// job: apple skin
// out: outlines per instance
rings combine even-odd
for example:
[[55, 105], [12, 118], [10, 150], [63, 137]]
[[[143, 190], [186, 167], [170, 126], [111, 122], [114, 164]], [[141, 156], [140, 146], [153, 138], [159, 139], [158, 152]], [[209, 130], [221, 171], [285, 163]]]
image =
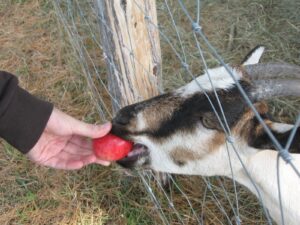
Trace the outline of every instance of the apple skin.
[[133, 147], [133, 142], [128, 141], [121, 138], [115, 135], [109, 133], [101, 138], [93, 139], [93, 150], [94, 152], [97, 157], [103, 160], [110, 161], [116, 161], [126, 157]]

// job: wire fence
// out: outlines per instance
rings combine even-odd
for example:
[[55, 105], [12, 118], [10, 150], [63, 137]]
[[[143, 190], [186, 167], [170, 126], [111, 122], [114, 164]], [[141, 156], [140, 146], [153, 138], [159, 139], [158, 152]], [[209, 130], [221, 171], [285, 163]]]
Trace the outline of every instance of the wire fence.
[[[161, 38], [163, 61], [163, 73], [164, 87], [169, 82], [171, 87], [165, 89], [171, 89], [197, 77], [203, 71], [208, 74], [217, 104], [213, 104], [206, 90], [198, 83], [199, 89], [205, 94], [225, 133], [229, 164], [231, 169], [231, 180], [220, 177], [209, 178], [205, 177], [200, 178], [179, 176], [165, 175], [170, 183], [167, 191], [155, 174], [151, 171], [137, 171], [136, 174], [144, 186], [158, 213], [163, 224], [274, 224], [265, 206], [260, 192], [239, 152], [228, 124], [223, 108], [224, 103], [220, 100], [208, 70], [209, 66], [222, 65], [235, 82], [240, 93], [244, 100], [254, 113], [257, 119], [262, 126], [278, 152], [277, 165], [277, 182], [281, 214], [281, 223], [285, 225], [285, 218], [283, 212], [281, 188], [279, 168], [279, 157], [288, 163], [300, 179], [299, 165], [294, 165], [293, 156], [288, 152], [300, 124], [300, 112], [297, 108], [298, 115], [294, 123], [294, 127], [285, 146], [281, 145], [258, 112], [246, 92], [233, 74], [231, 70], [209, 39], [203, 26], [202, 12], [204, 7], [208, 5], [199, 0], [189, 1], [171, 1], [167, 0], [157, 1], [157, 5], [159, 26], [154, 23], [138, 0], [133, 0], [134, 4], [143, 12], [145, 22], [150, 24], [152, 28], [158, 30]], [[90, 91], [101, 119], [105, 120], [113, 118], [109, 99], [118, 105], [118, 100], [111, 94], [107, 85], [106, 71], [103, 67], [105, 59], [117, 72], [121, 73], [102, 47], [100, 35], [102, 31], [99, 27], [104, 26], [110, 31], [109, 25], [105, 19], [99, 16], [99, 6], [98, 1], [60, 0], [55, 0], [54, 4], [57, 15], [68, 36], [83, 73], [86, 77]], [[244, 170], [255, 190], [260, 207], [260, 211], [255, 203], [251, 202], [252, 206], [247, 206], [250, 194], [237, 184], [231, 163], [231, 156], [229, 149], [233, 149]], [[164, 67], [165, 62], [176, 66], [178, 72], [176, 76], [171, 79], [169, 74], [171, 70], [168, 66]], [[131, 46], [124, 46], [124, 51], [131, 52]], [[133, 55], [133, 60], [139, 63], [139, 59]], [[162, 86], [157, 87], [162, 93]]]

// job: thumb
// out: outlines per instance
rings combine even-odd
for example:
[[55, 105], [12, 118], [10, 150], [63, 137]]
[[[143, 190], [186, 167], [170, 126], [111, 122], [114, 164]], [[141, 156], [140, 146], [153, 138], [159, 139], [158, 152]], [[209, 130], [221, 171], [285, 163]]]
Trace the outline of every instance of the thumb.
[[91, 138], [97, 138], [101, 137], [105, 135], [110, 131], [112, 126], [110, 122], [104, 123], [106, 124], [100, 125], [89, 124], [76, 120], [74, 120], [72, 126], [73, 132], [78, 135]]

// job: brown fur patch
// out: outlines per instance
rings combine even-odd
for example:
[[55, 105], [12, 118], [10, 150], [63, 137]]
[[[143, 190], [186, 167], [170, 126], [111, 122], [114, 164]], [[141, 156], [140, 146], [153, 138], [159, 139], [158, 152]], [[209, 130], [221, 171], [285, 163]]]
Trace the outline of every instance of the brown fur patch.
[[[255, 136], [257, 136], [263, 133], [264, 133], [264, 129], [262, 125], [263, 124], [260, 124], [256, 126], [254, 131]], [[265, 123], [268, 127], [272, 128], [272, 124], [273, 122], [267, 119], [263, 121], [265, 122]]]
[[155, 130], [159, 128], [161, 124], [162, 121], [166, 120], [171, 117], [173, 113], [179, 106], [182, 102], [184, 100], [180, 97], [176, 96], [169, 96], [167, 97], [159, 100], [159, 101], [151, 103], [151, 101], [149, 104], [145, 109], [143, 112], [143, 116], [145, 119], [147, 126], [150, 130]]
[[217, 132], [214, 136], [209, 142], [207, 145], [207, 149], [209, 152], [214, 151], [219, 148], [219, 147], [225, 143], [225, 134], [220, 132]]
[[[253, 127], [253, 119], [255, 116], [253, 111], [249, 108], [243, 115], [239, 121], [235, 126], [233, 129], [233, 134], [234, 134], [243, 138], [247, 140], [250, 135], [250, 133], [254, 132], [255, 134], [259, 134], [263, 129], [262, 125], [261, 124], [257, 125], [259, 126]], [[255, 103], [254, 105], [259, 114], [266, 114], [268, 111], [268, 107], [266, 103], [265, 102]], [[271, 121], [267, 120], [265, 120], [266, 124], [269, 125]]]
[[131, 119], [129, 124], [127, 125], [127, 129], [130, 131], [135, 131], [137, 126], [137, 120], [135, 119]]
[[188, 161], [192, 161], [201, 159], [202, 157], [200, 154], [193, 151], [189, 149], [178, 147], [171, 151], [170, 156], [174, 163], [180, 166], [181, 166], [185, 165]]
[[238, 65], [237, 67], [237, 65], [233, 65], [232, 68], [242, 75], [241, 79], [242, 77], [242, 81], [243, 80], [247, 82], [251, 83], [251, 81], [248, 74], [247, 73], [243, 66]]

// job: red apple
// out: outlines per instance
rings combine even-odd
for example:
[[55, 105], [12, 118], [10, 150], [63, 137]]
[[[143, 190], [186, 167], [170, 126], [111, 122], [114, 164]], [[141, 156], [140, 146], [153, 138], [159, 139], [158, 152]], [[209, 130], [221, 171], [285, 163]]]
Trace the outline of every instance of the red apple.
[[113, 161], [119, 160], [125, 157], [131, 150], [133, 146], [133, 143], [129, 141], [123, 139], [115, 135], [109, 133], [106, 136], [99, 138], [93, 140], [93, 149], [96, 156], [102, 160]]

